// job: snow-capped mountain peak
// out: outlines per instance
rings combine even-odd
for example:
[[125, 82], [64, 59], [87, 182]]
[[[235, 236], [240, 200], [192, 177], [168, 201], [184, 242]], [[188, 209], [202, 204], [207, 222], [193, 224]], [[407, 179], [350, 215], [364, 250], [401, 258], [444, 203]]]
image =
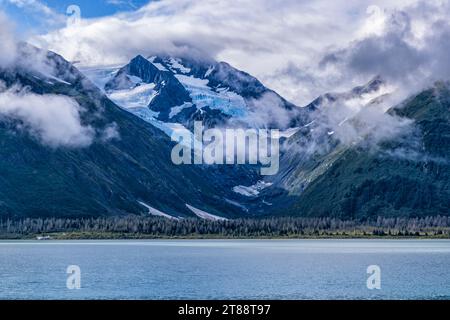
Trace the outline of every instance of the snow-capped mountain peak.
[[[277, 128], [278, 124], [268, 123], [256, 123], [251, 121], [252, 115], [259, 112], [258, 108], [259, 100], [266, 100], [265, 95], [269, 95], [276, 100], [274, 108], [280, 108], [284, 111], [291, 112], [296, 111], [296, 107], [271, 90], [265, 87], [260, 81], [248, 74], [236, 69], [224, 62], [205, 61], [167, 56], [151, 56], [146, 58], [139, 54], [123, 67], [107, 70], [99, 68], [86, 70], [86, 74], [104, 90], [109, 97], [121, 107], [152, 123], [164, 126], [174, 123], [192, 129], [194, 120], [202, 120], [208, 126], [214, 126], [232, 122], [236, 125], [244, 127], [264, 126]], [[286, 129], [286, 125], [280, 125], [280, 129]]]

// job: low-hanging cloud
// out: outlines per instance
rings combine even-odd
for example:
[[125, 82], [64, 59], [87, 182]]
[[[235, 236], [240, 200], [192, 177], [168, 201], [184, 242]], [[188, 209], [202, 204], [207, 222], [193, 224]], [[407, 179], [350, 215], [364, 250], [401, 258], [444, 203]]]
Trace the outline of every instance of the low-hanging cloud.
[[416, 139], [413, 133], [415, 129], [413, 120], [396, 116], [386, 112], [395, 100], [391, 97], [386, 97], [384, 101], [367, 103], [364, 98], [357, 98], [347, 101], [340, 101], [322, 106], [318, 123], [320, 123], [319, 130], [326, 130], [324, 133], [331, 135], [345, 145], [350, 146], [354, 144], [363, 144], [369, 147], [376, 147], [382, 142], [404, 136], [408, 136], [412, 139]]
[[[94, 132], [92, 128], [81, 124], [80, 113], [80, 107], [77, 102], [67, 97], [55, 95], [37, 95], [17, 85], [9, 88], [0, 80], [0, 116], [1, 120], [9, 119], [15, 121], [16, 128], [27, 132], [41, 142], [52, 147], [58, 147], [62, 146], [75, 147], [87, 146], [92, 143]], [[30, 59], [23, 58], [18, 51], [19, 46], [15, 37], [14, 27], [4, 14], [0, 11], [0, 68], [13, 68], [19, 65], [26, 68], [46, 73], [51, 73], [51, 66], [45, 66], [43, 52], [36, 50], [29, 54]]]
[[16, 55], [16, 40], [14, 37], [13, 27], [11, 23], [4, 14], [0, 10], [0, 68], [4, 68], [9, 66], [15, 61]]
[[38, 95], [17, 87], [0, 90], [0, 118], [16, 120], [16, 129], [25, 131], [42, 143], [51, 147], [86, 147], [92, 143], [95, 135], [95, 131], [92, 127], [82, 125], [80, 117], [80, 107], [77, 102], [70, 98], [64, 96], [52, 95]]
[[[68, 147], [77, 148], [90, 146], [97, 137], [99, 141], [106, 142], [115, 139], [121, 139], [117, 124], [113, 123], [108, 124], [103, 128], [95, 128], [88, 124], [84, 124], [81, 118], [82, 108], [74, 99], [67, 96], [54, 94], [39, 94], [32, 92], [30, 88], [22, 86], [19, 80], [14, 84], [8, 86], [0, 78], [0, 121], [9, 121], [15, 126], [15, 130], [26, 132], [42, 144], [52, 147]], [[87, 90], [87, 94], [91, 95], [92, 84], [86, 79], [82, 78], [78, 72], [61, 58], [48, 52], [18, 41], [14, 28], [7, 17], [0, 12], [0, 72], [6, 72], [7, 75], [17, 71], [23, 72], [47, 83], [58, 82], [70, 85], [72, 81], [81, 81]], [[97, 116], [101, 117], [102, 108], [98, 106], [97, 111]], [[25, 5], [31, 1], [21, 1], [17, 4]], [[38, 1], [32, 0], [33, 4], [40, 6]], [[98, 105], [94, 94], [93, 102]]]
[[[386, 142], [395, 141], [401, 144], [401, 148], [395, 148], [394, 152], [386, 153], [387, 156], [403, 157], [414, 160], [411, 154], [421, 154], [420, 131], [412, 119], [400, 117], [388, 111], [402, 100], [394, 88], [383, 83], [377, 87], [372, 80], [365, 88], [366, 92], [362, 94], [357, 94], [353, 91], [332, 94], [324, 96], [317, 108], [311, 115], [311, 122], [301, 129], [302, 134], [297, 136], [292, 143], [288, 140], [284, 147], [293, 152], [309, 157], [318, 154], [327, 154], [337, 146], [344, 147], [364, 147], [368, 152], [375, 151], [382, 151], [381, 145]], [[375, 81], [380, 81], [379, 77]]]
[[[296, 114], [295, 110], [288, 110], [279, 96], [273, 92], [270, 91], [265, 93], [260, 97], [256, 99], [248, 99], [249, 108], [248, 113], [242, 119], [238, 119], [238, 121], [242, 121], [251, 127], [262, 128], [274, 127], [277, 128], [288, 128], [292, 119], [293, 119]], [[232, 120], [230, 124], [232, 125]]]

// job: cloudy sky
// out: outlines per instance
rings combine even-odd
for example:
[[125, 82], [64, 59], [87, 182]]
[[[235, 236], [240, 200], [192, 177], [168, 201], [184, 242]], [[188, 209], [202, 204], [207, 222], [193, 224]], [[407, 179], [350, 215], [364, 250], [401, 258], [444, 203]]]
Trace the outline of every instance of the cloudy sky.
[[[137, 54], [167, 53], [222, 60], [250, 73], [298, 105], [304, 105], [316, 96], [327, 91], [340, 91], [365, 82], [376, 75], [381, 75], [393, 84], [411, 87], [426, 85], [429, 81], [445, 78], [450, 74], [450, 65], [447, 61], [450, 51], [449, 3], [445, 0], [424, 1], [410, 0], [318, 0], [314, 1], [292, 0], [163, 0], [159, 1], [119, 0], [90, 1], [86, 0], [0, 0], [1, 9], [15, 26], [18, 38], [60, 53], [67, 59], [85, 65], [115, 65], [125, 63]], [[70, 5], [78, 5], [81, 19], [77, 19], [77, 9], [67, 10]]]

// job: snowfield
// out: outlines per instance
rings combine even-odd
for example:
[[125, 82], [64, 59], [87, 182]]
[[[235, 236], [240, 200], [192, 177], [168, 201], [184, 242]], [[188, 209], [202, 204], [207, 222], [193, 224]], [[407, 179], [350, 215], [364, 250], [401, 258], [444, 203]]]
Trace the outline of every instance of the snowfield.
[[158, 67], [158, 70], [163, 71], [169, 72], [169, 70], [161, 64], [160, 63], [156, 63], [154, 62], [157, 57], [154, 56], [147, 59], [147, 60], [151, 62], [157, 69]]
[[177, 218], [162, 212], [142, 202], [139, 202], [139, 203], [148, 209], [150, 214], [154, 216], [164, 217], [165, 218], [175, 220], [179, 220], [179, 218]]
[[172, 71], [176, 73], [179, 72], [186, 74], [191, 72], [191, 69], [186, 67], [182, 65], [180, 60], [171, 57], [169, 60], [169, 63]]
[[141, 108], [146, 107], [150, 104], [153, 99], [157, 96], [158, 92], [154, 90], [156, 84], [143, 84], [138, 85], [133, 88], [121, 90], [115, 90], [109, 93], [109, 98], [119, 106], [125, 109]]
[[271, 186], [273, 184], [263, 181], [258, 181], [255, 185], [249, 186], [241, 186], [243, 185], [235, 186], [233, 189], [234, 192], [242, 195], [248, 197], [254, 197], [258, 196], [261, 191]]
[[197, 216], [200, 218], [207, 220], [214, 221], [224, 221], [228, 220], [228, 219], [211, 214], [186, 204], [186, 207], [190, 210]]
[[172, 107], [169, 116], [170, 120], [172, 118], [181, 112], [183, 109], [192, 107], [193, 104], [191, 103], [184, 103], [184, 104], [180, 106]]

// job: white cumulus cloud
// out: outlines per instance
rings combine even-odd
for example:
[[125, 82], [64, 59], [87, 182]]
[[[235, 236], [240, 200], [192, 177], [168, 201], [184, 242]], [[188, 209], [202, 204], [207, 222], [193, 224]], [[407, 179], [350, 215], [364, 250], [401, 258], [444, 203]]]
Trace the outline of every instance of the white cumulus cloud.
[[0, 94], [0, 118], [15, 120], [17, 129], [25, 131], [34, 137], [40, 142], [51, 147], [84, 147], [91, 144], [95, 135], [95, 131], [89, 126], [85, 126], [81, 124], [80, 115], [80, 107], [77, 102], [70, 98], [64, 96], [52, 95], [38, 95], [16, 87], [4, 90]]
[[7, 18], [5, 14], [0, 11], [0, 67], [6, 67], [10, 65], [14, 62], [16, 55], [16, 41], [14, 37], [13, 27], [11, 23]]
[[[328, 52], [363, 36], [383, 32], [384, 11], [404, 7], [417, 0], [388, 1], [384, 0], [335, 0], [302, 1], [296, 0], [239, 0], [233, 1], [211, 0], [164, 0], [151, 2], [135, 12], [122, 13], [112, 16], [93, 19], [82, 19], [80, 24], [62, 28], [33, 39], [34, 44], [52, 49], [68, 59], [92, 65], [125, 63], [137, 54], [150, 55], [162, 53], [177, 55], [193, 55], [223, 60], [262, 79], [266, 84], [297, 104], [302, 105], [316, 95], [335, 88], [322, 81], [318, 72], [318, 80], [310, 81], [322, 57]], [[289, 76], [296, 70], [302, 71], [293, 78]], [[381, 10], [376, 11], [372, 5], [378, 5]], [[306, 81], [296, 81], [303, 75]]]

